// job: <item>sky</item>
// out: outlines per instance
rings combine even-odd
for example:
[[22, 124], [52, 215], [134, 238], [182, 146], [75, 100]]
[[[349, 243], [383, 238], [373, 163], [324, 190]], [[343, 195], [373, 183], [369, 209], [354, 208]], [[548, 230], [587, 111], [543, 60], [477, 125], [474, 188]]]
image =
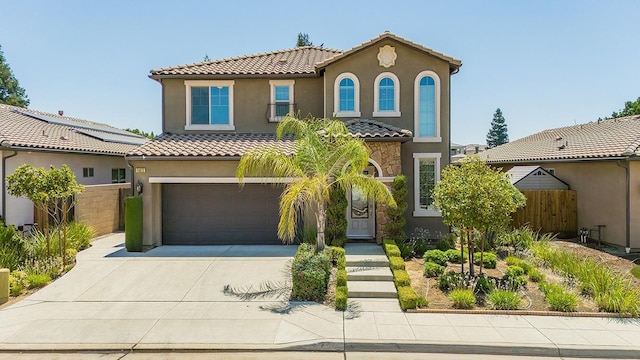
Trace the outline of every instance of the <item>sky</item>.
[[204, 1], [178, 0], [172, 1], [0, 0], [0, 45], [11, 68], [30, 99], [30, 108], [55, 113], [63, 109], [65, 115], [105, 123], [122, 128], [136, 128], [158, 134], [161, 130], [161, 85], [148, 78], [150, 69], [202, 61], [207, 54], [210, 60], [295, 47], [298, 32], [307, 33], [314, 44], [345, 51], [388, 30], [407, 39], [461, 60], [464, 66], [451, 78], [451, 141], [462, 144], [484, 143], [495, 110], [500, 107], [507, 122], [510, 140], [514, 140], [545, 129], [590, 122], [623, 108], [625, 102], [640, 97], [640, 28], [638, 24], [640, 0], [532, 0], [380, 1], [376, 0], [358, 1]]

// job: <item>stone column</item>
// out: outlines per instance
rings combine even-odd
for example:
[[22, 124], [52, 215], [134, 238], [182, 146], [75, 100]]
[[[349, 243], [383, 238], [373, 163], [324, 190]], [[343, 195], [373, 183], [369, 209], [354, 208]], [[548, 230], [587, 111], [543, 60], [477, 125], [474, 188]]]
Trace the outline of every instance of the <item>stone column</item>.
[[[378, 177], [394, 177], [401, 173], [401, 142], [368, 142], [367, 145], [370, 150], [370, 158], [380, 165], [383, 174], [377, 174]], [[387, 205], [383, 204], [376, 204], [376, 241], [378, 244], [382, 243], [384, 236], [383, 228], [387, 221], [386, 212]], [[386, 182], [386, 185], [391, 189], [392, 182]]]

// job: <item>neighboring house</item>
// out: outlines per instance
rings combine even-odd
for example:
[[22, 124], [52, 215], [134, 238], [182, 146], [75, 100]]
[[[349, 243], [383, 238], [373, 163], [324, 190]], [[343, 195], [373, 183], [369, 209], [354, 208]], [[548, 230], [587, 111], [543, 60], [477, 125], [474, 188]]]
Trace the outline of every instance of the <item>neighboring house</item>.
[[[310, 46], [152, 70], [150, 77], [162, 84], [163, 134], [151, 142], [129, 153], [127, 158], [135, 169], [134, 182], [143, 184], [144, 222], [144, 245], [151, 246], [171, 244], [277, 244], [278, 203], [282, 188], [272, 186], [290, 179], [267, 179], [272, 185], [264, 184], [265, 179], [246, 179], [246, 185], [241, 189], [235, 176], [239, 158], [251, 148], [277, 143], [288, 151], [293, 151], [292, 141], [276, 142], [275, 133], [278, 122], [288, 113], [321, 117], [335, 117], [344, 121], [353, 134], [365, 140], [371, 151], [369, 173], [388, 183], [401, 172], [407, 176], [409, 189], [407, 219], [407, 231], [417, 227], [445, 231], [440, 214], [433, 207], [430, 192], [439, 178], [441, 168], [449, 164], [450, 94], [450, 76], [458, 71], [461, 61], [386, 32], [377, 37], [346, 51]], [[383, 239], [382, 226], [386, 220], [382, 207], [376, 208], [372, 200], [348, 193], [347, 236], [351, 239]]]
[[545, 169], [540, 166], [533, 165], [531, 166], [514, 166], [505, 173], [510, 174], [511, 182], [518, 190], [569, 190], [569, 185], [555, 176], [553, 172]]
[[640, 161], [640, 115], [621, 118], [547, 130], [488, 150], [480, 153], [480, 157], [489, 163], [509, 170], [515, 165], [543, 165], [546, 170], [570, 184], [572, 190], [576, 190], [577, 200], [578, 227], [594, 228], [604, 224], [602, 239], [606, 242], [626, 247], [627, 252], [640, 249]]
[[[22, 164], [26, 164], [47, 169], [52, 165], [59, 167], [66, 163], [74, 173], [78, 182], [85, 185], [90, 189], [93, 185], [116, 184], [120, 188], [128, 184], [131, 177], [124, 155], [148, 140], [134, 134], [103, 124], [6, 105], [0, 104], [0, 155], [2, 159], [0, 174], [2, 181], [2, 190], [0, 196], [2, 204], [1, 215], [6, 223], [18, 227], [34, 223], [34, 207], [32, 202], [25, 198], [17, 198], [6, 193], [6, 177]], [[87, 217], [96, 218], [99, 214], [87, 214]], [[92, 193], [105, 193], [97, 188]], [[103, 233], [100, 228], [101, 224], [97, 223], [98, 232]], [[108, 204], [98, 204], [97, 209]]]
[[471, 155], [478, 154], [483, 151], [487, 150], [488, 146], [485, 144], [469, 144], [467, 145], [466, 145], [464, 150], [463, 153], [467, 155]]
[[464, 151], [466, 146], [464, 145], [459, 144], [455, 143], [451, 143], [450, 146], [450, 156], [452, 156], [464, 154]]

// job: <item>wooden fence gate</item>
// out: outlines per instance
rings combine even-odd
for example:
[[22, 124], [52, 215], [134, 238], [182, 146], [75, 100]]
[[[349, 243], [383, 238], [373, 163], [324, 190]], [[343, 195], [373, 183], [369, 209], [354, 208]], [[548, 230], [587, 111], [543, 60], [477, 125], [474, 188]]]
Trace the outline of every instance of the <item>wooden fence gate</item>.
[[557, 233], [562, 237], [572, 237], [577, 236], [577, 198], [575, 190], [525, 190], [521, 191], [527, 199], [526, 205], [515, 213], [512, 217], [512, 225], [517, 228], [527, 225], [533, 230], [543, 233]]

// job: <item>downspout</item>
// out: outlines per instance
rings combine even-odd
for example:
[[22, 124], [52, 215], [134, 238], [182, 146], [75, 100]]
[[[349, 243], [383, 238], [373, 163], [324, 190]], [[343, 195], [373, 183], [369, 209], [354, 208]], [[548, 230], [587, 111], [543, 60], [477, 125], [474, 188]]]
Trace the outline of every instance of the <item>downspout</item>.
[[6, 190], [6, 160], [10, 158], [15, 157], [18, 153], [17, 151], [13, 150], [13, 154], [6, 157], [3, 154], [2, 159], [2, 212], [1, 216], [4, 220], [6, 224], [6, 201], [7, 197]]
[[625, 251], [628, 255], [631, 249], [630, 238], [630, 168], [628, 162], [623, 165], [621, 161], [616, 161], [617, 165], [625, 169], [626, 191], [626, 221], [625, 228], [626, 232]]

